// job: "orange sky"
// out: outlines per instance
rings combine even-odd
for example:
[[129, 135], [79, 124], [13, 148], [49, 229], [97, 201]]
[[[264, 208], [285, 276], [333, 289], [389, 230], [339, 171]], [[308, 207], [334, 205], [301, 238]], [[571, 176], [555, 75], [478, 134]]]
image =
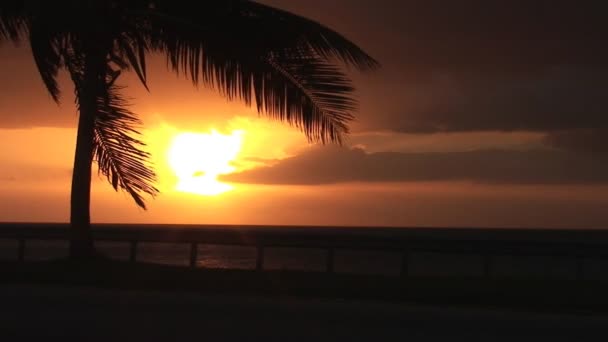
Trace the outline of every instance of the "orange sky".
[[[207, 122], [201, 118], [200, 126], [188, 125], [184, 127], [159, 113], [147, 116], [145, 133], [159, 176], [160, 196], [149, 201], [149, 211], [139, 210], [127, 195], [114, 192], [104, 178], [94, 177], [92, 216], [94, 222], [165, 223], [274, 224], [432, 226], [504, 226], [581, 227], [605, 228], [608, 223], [605, 207], [608, 203], [608, 188], [604, 186], [582, 185], [518, 185], [483, 184], [466, 182], [439, 182], [355, 183], [308, 185], [258, 185], [236, 184], [234, 190], [218, 196], [205, 196], [181, 193], [175, 190], [176, 179], [169, 167], [166, 156], [171, 138], [180, 131], [205, 132], [212, 126], [227, 132], [234, 129], [244, 130], [243, 147], [236, 161], [237, 170], [255, 167], [301, 153], [311, 148], [300, 133], [282, 125], [261, 119], [243, 109], [243, 113]], [[38, 128], [0, 129], [0, 144], [5, 147], [0, 152], [3, 167], [0, 171], [0, 185], [4, 191], [0, 195], [0, 221], [68, 221], [70, 174], [75, 134], [74, 128]], [[433, 151], [445, 150], [446, 141], [455, 149], [467, 150], [476, 138], [456, 135], [383, 140], [388, 147], [378, 144], [378, 148], [409, 149]], [[485, 139], [509, 145], [535, 136], [505, 136], [500, 139]], [[235, 106], [225, 105], [226, 114]], [[222, 108], [223, 103], [215, 103], [216, 108]], [[36, 96], [43, 101], [44, 93]]]
[[[590, 76], [586, 73], [533, 74], [541, 80], [526, 74], [518, 84], [512, 74], [507, 81], [495, 75], [483, 80], [477, 74], [438, 74], [437, 69], [419, 66], [416, 73], [430, 69], [428, 78], [412, 78], [415, 61], [399, 57], [405, 42], [397, 33], [397, 21], [380, 21], [385, 14], [379, 6], [369, 13], [370, 33], [357, 26], [365, 2], [358, 1], [335, 25], [386, 65], [376, 75], [354, 75], [361, 103], [349, 142], [343, 148], [310, 146], [302, 134], [287, 126], [264, 119], [242, 103], [227, 101], [210, 89], [194, 89], [188, 81], [166, 72], [163, 59], [153, 55], [149, 65], [150, 94], [138, 84], [134, 74], [121, 79], [145, 125], [142, 130], [158, 172], [161, 195], [148, 201], [149, 211], [140, 210], [125, 194], [115, 193], [103, 178], [94, 176], [92, 215], [93, 222], [194, 223], [326, 225], [535, 227], [608, 227], [608, 164], [606, 154], [571, 153], [569, 140], [557, 139], [572, 126], [579, 132], [607, 126], [597, 114], [559, 112], [551, 117], [553, 106], [543, 113], [544, 85], [549, 84], [558, 108], [571, 105], [559, 95], [564, 82]], [[0, 73], [5, 81], [0, 86], [0, 147], [0, 221], [68, 221], [69, 189], [77, 118], [70, 84], [64, 76], [62, 105], [57, 108], [45, 91], [26, 47], [15, 48], [6, 44], [0, 47]], [[208, 133], [213, 129], [225, 134], [238, 130], [243, 131], [241, 149], [231, 164], [235, 174], [221, 177], [232, 182], [232, 190], [217, 196], [204, 196], [176, 191], [178, 181], [167, 160], [171, 142], [180, 132]], [[295, 1], [269, 1], [323, 20], [335, 7], [318, 1], [313, 9]], [[520, 101], [542, 114], [536, 116], [502, 104]], [[511, 82], [507, 91], [524, 88], [527, 95], [539, 93], [539, 97], [505, 96], [504, 82]], [[398, 47], [389, 51], [376, 43], [379, 39]], [[212, 152], [199, 148], [201, 160]], [[492, 92], [499, 92], [502, 96], [488, 99]], [[457, 77], [467, 75], [465, 83]]]

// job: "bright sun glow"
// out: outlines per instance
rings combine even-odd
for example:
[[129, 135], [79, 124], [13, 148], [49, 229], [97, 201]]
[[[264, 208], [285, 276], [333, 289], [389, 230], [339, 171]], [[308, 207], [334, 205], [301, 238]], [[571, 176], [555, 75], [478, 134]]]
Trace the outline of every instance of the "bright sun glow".
[[195, 133], [181, 133], [173, 139], [168, 155], [169, 164], [178, 179], [177, 190], [179, 191], [203, 195], [212, 196], [227, 192], [233, 188], [229, 185], [218, 181], [217, 176], [232, 173], [235, 169], [230, 163], [237, 157], [242, 145], [242, 131], [234, 131], [229, 135], [224, 135], [214, 130], [207, 134]]

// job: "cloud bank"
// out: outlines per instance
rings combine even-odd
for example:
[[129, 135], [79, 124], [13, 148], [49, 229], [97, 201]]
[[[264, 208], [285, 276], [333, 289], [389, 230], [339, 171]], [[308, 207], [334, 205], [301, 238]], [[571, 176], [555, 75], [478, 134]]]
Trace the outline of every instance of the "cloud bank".
[[391, 152], [369, 153], [357, 148], [351, 149], [332, 147], [312, 149], [297, 156], [285, 159], [272, 165], [224, 176], [223, 181], [260, 184], [305, 185], [314, 185], [359, 182], [408, 182], [431, 181], [467, 181], [485, 183], [518, 184], [608, 184], [608, 159], [591, 154], [581, 154], [557, 150], [481, 150], [465, 152], [425, 153], [403, 153]]

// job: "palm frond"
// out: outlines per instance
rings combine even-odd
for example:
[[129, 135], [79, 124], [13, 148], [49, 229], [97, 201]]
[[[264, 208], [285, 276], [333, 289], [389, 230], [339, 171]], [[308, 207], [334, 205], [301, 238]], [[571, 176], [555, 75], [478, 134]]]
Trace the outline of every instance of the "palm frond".
[[50, 95], [55, 102], [59, 102], [60, 92], [57, 80], [58, 72], [62, 66], [61, 45], [61, 39], [42, 27], [38, 27], [34, 26], [31, 30], [29, 39], [33, 56], [37, 67], [43, 81]]
[[149, 28], [150, 47], [167, 55], [169, 65], [175, 72], [187, 74], [195, 84], [202, 82], [215, 88], [231, 99], [238, 98], [250, 105], [255, 98], [258, 110], [293, 124], [302, 129], [310, 140], [326, 142], [341, 142], [356, 104], [350, 82], [337, 66], [333, 66], [333, 57], [361, 69], [376, 67], [377, 63], [354, 44], [333, 31], [319, 24], [292, 14], [248, 1], [229, 1], [207, 2], [199, 9], [184, 1], [161, 2], [150, 14]]
[[[138, 129], [142, 124], [137, 115], [128, 109], [129, 102], [119, 94], [123, 88], [115, 84], [116, 79], [120, 74], [120, 69], [116, 70], [112, 69], [112, 63], [119, 66], [123, 63], [120, 58], [116, 59], [109, 56], [103, 75], [107, 76], [98, 86], [95, 94], [95, 122], [93, 138], [93, 160], [97, 162], [99, 173], [105, 177], [117, 192], [120, 188], [128, 193], [140, 208], [146, 209], [144, 194], [155, 196], [159, 190], [153, 186], [156, 176], [149, 161], [150, 154], [142, 149], [146, 145], [138, 138], [139, 134]], [[75, 85], [76, 97], [76, 104], [80, 108], [80, 99], [86, 96], [83, 90], [86, 54], [73, 48], [76, 44], [67, 44], [71, 46], [62, 51], [65, 61], [65, 65], [69, 72]]]
[[332, 57], [338, 58], [342, 62], [362, 70], [376, 69], [380, 64], [358, 46], [337, 32], [315, 21], [278, 9], [251, 1], [234, 1], [234, 11], [240, 15], [236, 19], [244, 28], [255, 28], [274, 43], [276, 47], [288, 46], [294, 42], [300, 46], [307, 45], [325, 59]]
[[134, 136], [139, 135], [137, 128], [141, 123], [135, 114], [127, 109], [127, 103], [118, 92], [120, 88], [115, 85], [111, 85], [104, 94], [98, 97], [94, 136], [94, 160], [98, 162], [99, 172], [104, 175], [116, 191], [120, 188], [130, 194], [139, 207], [146, 209], [143, 194], [154, 196], [159, 192], [153, 185], [157, 178], [149, 163], [149, 154], [141, 149], [145, 144]]
[[140, 80], [144, 87], [148, 90], [146, 68], [146, 55], [148, 48], [145, 38], [140, 35], [136, 30], [133, 30], [132, 34], [122, 33], [116, 40], [116, 50], [118, 54], [114, 56], [115, 60], [114, 61], [119, 65], [121, 69], [126, 70], [133, 69]]
[[24, 1], [4, 1], [0, 3], [0, 42], [7, 39], [17, 42], [27, 35], [28, 30], [27, 25], [27, 19], [25, 13], [25, 5]]
[[153, 31], [162, 30], [168, 40], [197, 37], [199, 42], [212, 40], [216, 43], [222, 43], [227, 51], [238, 45], [255, 53], [261, 50], [301, 47], [309, 47], [325, 59], [335, 57], [345, 64], [354, 66], [360, 70], [376, 69], [380, 64], [355, 44], [337, 32], [315, 21], [278, 9], [247, 0], [230, 0], [197, 2], [186, 0], [167, 0], [165, 1], [155, 1], [155, 9], [148, 12]]
[[354, 90], [350, 81], [337, 67], [314, 56], [302, 57], [290, 55], [273, 55], [266, 60], [267, 65], [266, 69], [262, 74], [251, 77], [258, 111], [267, 113], [272, 117], [289, 123], [303, 130], [310, 141], [333, 142], [342, 143], [343, 136], [348, 132], [347, 123], [353, 119], [352, 111], [356, 108], [356, 101], [348, 95]]

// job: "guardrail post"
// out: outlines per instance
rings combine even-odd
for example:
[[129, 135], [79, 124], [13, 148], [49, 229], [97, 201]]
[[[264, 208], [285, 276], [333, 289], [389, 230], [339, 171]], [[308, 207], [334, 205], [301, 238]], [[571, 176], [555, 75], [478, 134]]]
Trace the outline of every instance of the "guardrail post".
[[259, 246], [261, 245], [257, 246], [257, 252], [256, 265], [256, 269], [257, 271], [261, 271], [263, 270], [264, 258], [264, 246]]
[[17, 258], [18, 256], [18, 261], [22, 262], [25, 261], [25, 257], [26, 241], [24, 238], [20, 238], [19, 240], [18, 238], [18, 253]]
[[326, 267], [326, 271], [329, 273], [333, 273], [334, 271], [334, 248], [328, 248], [327, 252]]
[[198, 254], [198, 244], [196, 243], [191, 243], [190, 250], [190, 267], [195, 268], [197, 264]]
[[407, 277], [409, 274], [409, 254], [410, 254], [408, 250], [403, 250], [402, 253], [401, 266], [400, 275], [403, 277]]
[[137, 253], [138, 241], [132, 240], [134, 241], [130, 241], [130, 255], [129, 260], [132, 262], [136, 262], [137, 260]]

